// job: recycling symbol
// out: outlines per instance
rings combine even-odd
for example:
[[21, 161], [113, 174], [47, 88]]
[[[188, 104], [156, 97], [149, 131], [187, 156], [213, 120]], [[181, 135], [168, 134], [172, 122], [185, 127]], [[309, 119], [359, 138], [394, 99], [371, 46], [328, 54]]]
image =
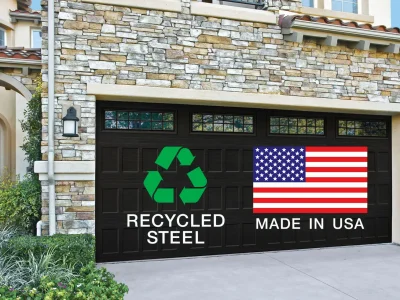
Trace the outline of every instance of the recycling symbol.
[[[198, 202], [206, 189], [207, 179], [199, 166], [186, 174], [194, 187], [184, 187], [179, 195], [181, 200], [185, 204], [193, 204]], [[159, 188], [160, 183], [164, 180], [158, 171], [149, 171], [144, 181], [144, 185], [151, 198], [156, 202], [162, 204], [174, 203], [174, 188]], [[188, 148], [172, 146], [168, 146], [163, 148], [155, 162], [156, 164], [167, 171], [176, 157], [182, 166], [191, 166], [195, 158], [192, 153]]]

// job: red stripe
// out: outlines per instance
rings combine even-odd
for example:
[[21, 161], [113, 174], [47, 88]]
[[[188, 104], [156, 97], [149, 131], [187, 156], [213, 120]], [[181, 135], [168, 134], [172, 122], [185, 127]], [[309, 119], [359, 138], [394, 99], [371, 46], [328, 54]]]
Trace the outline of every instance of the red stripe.
[[368, 178], [364, 177], [345, 178], [344, 177], [336, 178], [329, 178], [331, 177], [324, 178], [315, 177], [311, 178], [306, 178], [306, 182], [368, 182]]
[[368, 172], [368, 168], [366, 167], [306, 167], [306, 172]]
[[306, 152], [366, 152], [368, 151], [368, 147], [360, 147], [332, 146], [324, 146], [320, 147], [314, 146], [309, 146], [307, 147], [306, 148]]
[[253, 209], [253, 213], [258, 214], [264, 213], [267, 214], [323, 214], [366, 214], [368, 213], [368, 209], [364, 208], [334, 208], [330, 209], [322, 208], [314, 208], [316, 209], [308, 208], [300, 208], [302, 209], [296, 208], [291, 209], [283, 208], [256, 208], [258, 209]]
[[366, 198], [254, 198], [252, 203], [368, 203], [368, 199]]
[[335, 192], [344, 193], [364, 193], [368, 192], [368, 188], [352, 188], [332, 187], [323, 188], [317, 187], [318, 188], [310, 187], [292, 187], [280, 188], [282, 187], [276, 188], [269, 188], [263, 187], [265, 188], [253, 188], [253, 193], [337, 193]]
[[306, 155], [306, 162], [368, 162], [368, 158], [366, 157], [307, 157]]

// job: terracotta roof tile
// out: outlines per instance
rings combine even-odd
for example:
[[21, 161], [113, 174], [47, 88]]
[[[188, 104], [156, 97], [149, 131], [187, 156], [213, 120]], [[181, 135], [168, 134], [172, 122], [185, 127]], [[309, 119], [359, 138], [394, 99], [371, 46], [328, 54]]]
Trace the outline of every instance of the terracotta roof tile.
[[41, 49], [39, 48], [34, 48], [14, 47], [6, 47], [2, 46], [4, 47], [0, 47], [0, 58], [24, 59], [37, 60], [41, 60]]
[[33, 11], [22, 10], [18, 9], [20, 10], [14, 10], [9, 12], [12, 13], [25, 14], [34, 15], [39, 15], [42, 13], [39, 11], [35, 11], [31, 10]]
[[400, 34], [400, 28], [396, 27], [392, 28], [388, 28], [384, 25], [374, 26], [370, 24], [361, 24], [354, 21], [346, 22], [340, 19], [329, 19], [325, 17], [315, 17], [308, 15], [280, 15], [279, 25], [284, 28], [290, 28], [295, 20], [297, 20], [327, 24], [347, 27], [365, 29], [391, 33]]

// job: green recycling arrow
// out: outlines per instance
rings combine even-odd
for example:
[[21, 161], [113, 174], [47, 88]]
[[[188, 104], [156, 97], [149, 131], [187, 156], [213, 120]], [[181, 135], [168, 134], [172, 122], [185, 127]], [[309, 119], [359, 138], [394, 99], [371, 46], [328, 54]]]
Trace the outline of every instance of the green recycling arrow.
[[[174, 188], [159, 188], [160, 183], [164, 180], [158, 171], [149, 171], [144, 181], [144, 186], [151, 198], [158, 203], [174, 203]], [[187, 173], [187, 174], [193, 186], [192, 188], [184, 187], [179, 196], [184, 204], [191, 203], [197, 203], [205, 191], [207, 183], [207, 179], [199, 166]], [[195, 158], [190, 150], [187, 148], [172, 146], [167, 146], [162, 149], [155, 162], [159, 166], [167, 171], [176, 157], [182, 166], [191, 166]]]

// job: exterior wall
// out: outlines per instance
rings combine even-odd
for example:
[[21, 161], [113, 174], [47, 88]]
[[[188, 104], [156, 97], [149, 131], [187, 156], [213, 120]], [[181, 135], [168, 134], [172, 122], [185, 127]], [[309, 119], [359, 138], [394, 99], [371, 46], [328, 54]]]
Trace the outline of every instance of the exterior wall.
[[13, 91], [6, 90], [2, 87], [0, 87], [1, 106], [0, 117], [3, 124], [2, 127], [2, 140], [4, 143], [1, 147], [2, 162], [1, 165], [0, 173], [1, 175], [4, 171], [11, 172], [11, 174], [15, 174], [16, 161], [15, 156], [15, 98], [16, 93]]
[[[182, 0], [182, 13], [165, 12], [117, 6], [83, 3], [79, 0], [56, 2], [56, 51], [55, 160], [60, 161], [95, 161], [95, 96], [87, 94], [87, 83], [131, 85], [156, 87], [235, 92], [320, 98], [321, 102], [336, 98], [345, 101], [369, 101], [386, 103], [400, 102], [399, 55], [372, 51], [361, 51], [348, 48], [344, 45], [336, 47], [320, 46], [314, 39], [302, 43], [284, 42], [280, 27], [274, 24], [256, 23], [190, 15], [190, 0]], [[56, 183], [56, 205], [58, 232], [67, 233], [94, 232], [93, 212], [95, 200], [93, 181], [58, 181]], [[79, 138], [67, 138], [62, 136], [62, 107], [73, 105], [81, 108]], [[43, 108], [43, 159], [47, 160], [47, 95], [44, 89]], [[43, 201], [43, 220], [48, 222], [48, 181], [42, 181]], [[285, 6], [299, 5], [301, 1], [269, 1], [271, 10], [281, 9]], [[47, 60], [45, 48], [42, 59]], [[47, 26], [44, 13], [43, 27]], [[43, 80], [48, 81], [44, 71]], [[47, 37], [44, 33], [44, 45]]]
[[391, 4], [391, 0], [378, 0], [380, 1], [369, 0], [369, 14], [374, 16], [375, 20], [374, 24], [377, 25], [384, 25], [388, 27], [393, 27], [392, 22], [391, 11], [392, 13]]
[[14, 29], [15, 39], [15, 45], [19, 47], [33, 48], [31, 43], [32, 37], [31, 33], [32, 29], [40, 29], [41, 27], [40, 25], [36, 25], [32, 22], [28, 21], [18, 21], [15, 25], [15, 31]]
[[[0, 174], [5, 167], [13, 175], [20, 175], [22, 178], [26, 173], [26, 168], [28, 165], [25, 159], [25, 154], [21, 148], [25, 134], [22, 131], [20, 122], [24, 117], [23, 113], [27, 104], [27, 100], [21, 95], [13, 91], [0, 87], [0, 98], [1, 100], [0, 117], [4, 123], [2, 127], [2, 133], [7, 135], [7, 139], [4, 140], [5, 146], [1, 147], [2, 163], [0, 163]], [[27, 75], [24, 75], [20, 69], [3, 68], [5, 69], [0, 69], [0, 72], [12, 77], [25, 85], [32, 94], [34, 93], [36, 86], [34, 80], [39, 74], [39, 72], [31, 72]], [[8, 149], [7, 151], [3, 150], [4, 148]]]

